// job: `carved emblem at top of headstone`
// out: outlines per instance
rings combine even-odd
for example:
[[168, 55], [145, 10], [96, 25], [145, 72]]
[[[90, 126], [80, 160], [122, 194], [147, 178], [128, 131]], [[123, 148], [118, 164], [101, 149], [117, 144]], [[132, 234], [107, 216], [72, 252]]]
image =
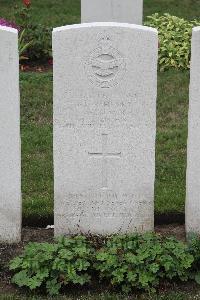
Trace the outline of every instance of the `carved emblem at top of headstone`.
[[118, 84], [122, 77], [125, 71], [126, 67], [125, 61], [121, 53], [116, 49], [112, 45], [111, 39], [106, 36], [101, 39], [98, 47], [91, 52], [89, 56], [86, 60], [86, 64], [85, 65], [87, 74], [91, 82], [98, 87], [103, 88], [109, 88], [114, 86]]

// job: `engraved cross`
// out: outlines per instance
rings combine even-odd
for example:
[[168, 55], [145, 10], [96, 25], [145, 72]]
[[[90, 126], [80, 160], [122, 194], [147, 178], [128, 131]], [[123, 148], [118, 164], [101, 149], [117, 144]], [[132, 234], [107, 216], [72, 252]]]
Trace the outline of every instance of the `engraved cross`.
[[107, 174], [108, 176], [107, 169], [107, 162], [108, 158], [120, 158], [121, 156], [121, 152], [117, 153], [111, 153], [107, 151], [108, 134], [102, 134], [102, 152], [94, 153], [88, 153], [90, 157], [98, 158], [102, 159], [102, 189], [108, 189], [108, 181]]

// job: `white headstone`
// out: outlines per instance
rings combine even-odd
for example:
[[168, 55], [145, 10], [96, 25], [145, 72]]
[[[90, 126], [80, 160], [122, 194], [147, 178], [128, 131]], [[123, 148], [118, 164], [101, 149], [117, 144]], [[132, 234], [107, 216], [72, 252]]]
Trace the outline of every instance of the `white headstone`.
[[143, 18], [143, 0], [81, 0], [81, 23], [100, 22], [118, 22], [136, 24], [142, 24]]
[[188, 234], [192, 233], [196, 233], [200, 234], [200, 27], [193, 28], [192, 41], [192, 49], [190, 82], [189, 113], [188, 143], [187, 156], [187, 178], [186, 209], [186, 230]]
[[18, 34], [17, 30], [0, 26], [0, 242], [7, 242], [11, 243], [20, 241], [21, 237], [21, 187], [20, 144], [20, 114], [19, 91], [19, 67], [18, 44]]
[[154, 185], [156, 118], [157, 60], [158, 37], [157, 39], [157, 30], [141, 26], [115, 23], [93, 23], [62, 27], [53, 31], [54, 77], [54, 133], [55, 231], [56, 235], [81, 233], [106, 234], [153, 230], [154, 224]]

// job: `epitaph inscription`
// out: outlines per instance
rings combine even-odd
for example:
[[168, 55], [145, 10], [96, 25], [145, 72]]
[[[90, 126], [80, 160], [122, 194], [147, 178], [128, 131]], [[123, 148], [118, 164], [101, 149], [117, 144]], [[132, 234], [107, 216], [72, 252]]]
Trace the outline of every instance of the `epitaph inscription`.
[[[63, 113], [59, 118], [59, 122], [61, 126], [74, 130], [76, 128], [86, 128], [90, 129], [98, 127], [102, 132], [111, 129], [113, 126], [118, 127], [137, 128], [138, 118], [133, 118], [134, 113], [137, 112], [138, 115], [142, 114], [142, 106], [138, 103], [137, 98], [143, 96], [139, 93], [131, 90], [127, 93], [119, 91], [119, 92], [114, 98], [105, 92], [106, 90], [102, 89], [95, 93], [87, 93], [76, 91], [73, 94], [66, 91], [66, 95], [70, 100], [67, 102], [65, 102], [62, 109]], [[74, 102], [76, 102], [76, 106], [74, 106]], [[148, 123], [145, 124], [148, 126]]]

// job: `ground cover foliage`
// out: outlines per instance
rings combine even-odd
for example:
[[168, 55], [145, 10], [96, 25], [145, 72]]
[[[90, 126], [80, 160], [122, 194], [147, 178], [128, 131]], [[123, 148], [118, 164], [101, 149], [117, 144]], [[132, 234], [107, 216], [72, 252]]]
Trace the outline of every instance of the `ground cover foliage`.
[[53, 243], [29, 243], [25, 248], [22, 254], [11, 261], [10, 268], [15, 274], [11, 281], [20, 287], [25, 287], [33, 291], [43, 287], [50, 295], [58, 295], [61, 289], [71, 284], [82, 286], [86, 284], [91, 284], [94, 280], [104, 280], [105, 286], [117, 288], [123, 292], [128, 293], [134, 290], [150, 292], [154, 292], [163, 281], [183, 281], [194, 280], [200, 284], [200, 240], [196, 238], [192, 239], [188, 245], [173, 238], [166, 238], [150, 233], [140, 235], [136, 234], [132, 235], [112, 236], [105, 239], [88, 239], [82, 236], [67, 238], [62, 237]]
[[17, 284], [20, 287], [24, 286], [29, 288], [30, 290], [34, 290], [40, 287], [44, 284], [47, 291], [50, 295], [58, 295], [62, 285], [67, 285], [70, 283], [83, 285], [91, 281], [90, 269], [94, 251], [87, 241], [84, 237], [76, 237], [74, 238], [60, 238], [55, 244], [45, 243], [31, 243], [26, 246], [23, 255], [14, 259], [10, 265], [10, 270], [20, 270], [13, 278], [13, 282]]

